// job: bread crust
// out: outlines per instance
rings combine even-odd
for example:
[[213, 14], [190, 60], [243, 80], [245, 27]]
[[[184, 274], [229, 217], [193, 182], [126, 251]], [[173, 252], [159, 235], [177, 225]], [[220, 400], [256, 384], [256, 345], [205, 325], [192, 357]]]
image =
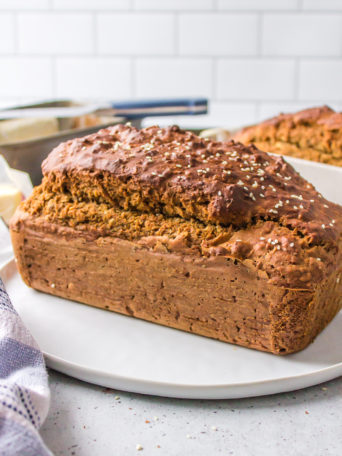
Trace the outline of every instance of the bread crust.
[[226, 342], [281, 355], [292, 353], [305, 348], [329, 322], [341, 308], [341, 284], [335, 279], [341, 275], [339, 270], [313, 290], [293, 290], [273, 285], [254, 268], [249, 267], [242, 262], [220, 256], [203, 257], [177, 252], [168, 252], [158, 248], [151, 249], [142, 244], [111, 237], [93, 238], [72, 228], [44, 222], [34, 217], [21, 214], [21, 230], [11, 232], [14, 249], [19, 270], [26, 284], [35, 289], [93, 306]]
[[342, 272], [341, 247], [342, 207], [327, 201], [284, 160], [235, 142], [223, 143], [203, 140], [176, 127], [165, 129], [154, 127], [139, 131], [129, 126], [116, 126], [61, 145], [53, 151], [43, 165], [44, 179], [28, 200], [22, 203], [11, 223], [11, 234], [19, 271], [28, 285], [39, 290], [117, 312], [224, 341], [278, 354], [292, 353], [306, 347], [342, 307], [340, 276]]

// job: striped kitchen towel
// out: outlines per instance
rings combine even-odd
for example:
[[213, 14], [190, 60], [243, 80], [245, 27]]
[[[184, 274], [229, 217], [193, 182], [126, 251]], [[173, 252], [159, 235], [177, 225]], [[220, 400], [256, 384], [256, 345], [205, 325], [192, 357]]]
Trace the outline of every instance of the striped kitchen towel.
[[0, 278], [0, 421], [0, 456], [43, 456], [52, 455], [43, 442], [38, 432], [39, 428], [47, 415], [50, 397], [47, 374], [42, 353], [29, 332], [24, 326], [19, 316], [13, 307]]

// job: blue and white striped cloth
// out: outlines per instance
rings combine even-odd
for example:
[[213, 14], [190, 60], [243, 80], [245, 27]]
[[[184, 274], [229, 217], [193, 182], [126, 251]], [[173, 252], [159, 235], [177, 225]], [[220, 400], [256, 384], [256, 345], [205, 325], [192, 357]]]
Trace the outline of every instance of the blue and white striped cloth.
[[13, 307], [0, 278], [0, 456], [51, 456], [52, 454], [47, 448], [39, 435], [38, 430], [47, 415], [50, 397], [47, 374], [42, 353], [30, 333], [24, 326], [19, 316]]
[[[38, 431], [48, 412], [50, 397], [47, 374], [43, 356], [37, 344], [22, 322], [19, 316], [13, 307], [0, 278], [0, 456], [52, 456], [51, 452], [45, 446]], [[14, 183], [26, 197], [31, 193], [32, 185], [28, 175], [15, 170], [10, 170], [4, 159], [0, 155], [0, 182], [7, 182]], [[12, 248], [8, 229], [0, 217], [0, 267], [7, 263], [13, 256]]]

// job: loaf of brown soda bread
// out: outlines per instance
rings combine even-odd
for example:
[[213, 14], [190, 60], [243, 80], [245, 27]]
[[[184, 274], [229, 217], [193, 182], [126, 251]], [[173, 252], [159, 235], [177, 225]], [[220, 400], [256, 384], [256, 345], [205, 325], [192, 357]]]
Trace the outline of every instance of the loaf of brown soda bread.
[[247, 147], [233, 141], [223, 143], [202, 139], [177, 127], [162, 129], [155, 127], [138, 130], [130, 126], [119, 125], [102, 130], [95, 134], [64, 143], [53, 150], [42, 166], [44, 177], [42, 183], [18, 209], [11, 223], [11, 234], [18, 268], [27, 285], [44, 292], [215, 339], [278, 354], [293, 353], [306, 347], [339, 311], [342, 305], [342, 264], [341, 251], [342, 207], [327, 201], [282, 158], [269, 155], [253, 146]]
[[252, 144], [264, 151], [284, 155], [315, 161], [338, 166], [342, 166], [342, 113], [339, 113], [326, 106], [307, 109], [293, 114], [282, 114], [255, 125], [243, 129], [236, 133], [232, 138], [246, 145]]

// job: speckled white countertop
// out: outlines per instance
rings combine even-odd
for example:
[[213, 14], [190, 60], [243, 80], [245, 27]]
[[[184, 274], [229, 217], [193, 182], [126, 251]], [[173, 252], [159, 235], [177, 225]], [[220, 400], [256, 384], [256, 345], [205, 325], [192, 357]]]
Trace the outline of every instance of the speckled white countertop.
[[[318, 456], [337, 456], [342, 454], [342, 377], [324, 384], [294, 392], [261, 397], [231, 400], [179, 400], [126, 393], [95, 386], [71, 378], [50, 370], [50, 381], [52, 400], [49, 415], [41, 431], [43, 439], [55, 455], [95, 456], [168, 455], [194, 455], [281, 456], [303, 455]], [[143, 448], [137, 451], [137, 444]]]

